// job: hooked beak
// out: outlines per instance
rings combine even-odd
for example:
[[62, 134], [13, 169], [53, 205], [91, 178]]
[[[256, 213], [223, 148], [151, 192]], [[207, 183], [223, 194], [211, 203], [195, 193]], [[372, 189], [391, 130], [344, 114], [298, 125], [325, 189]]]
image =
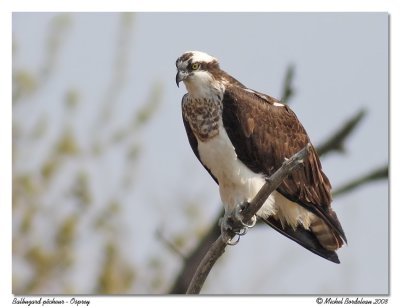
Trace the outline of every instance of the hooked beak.
[[176, 75], [176, 83], [179, 88], [179, 83], [184, 80], [187, 76], [188, 75], [184, 72], [180, 70], [179, 69]]

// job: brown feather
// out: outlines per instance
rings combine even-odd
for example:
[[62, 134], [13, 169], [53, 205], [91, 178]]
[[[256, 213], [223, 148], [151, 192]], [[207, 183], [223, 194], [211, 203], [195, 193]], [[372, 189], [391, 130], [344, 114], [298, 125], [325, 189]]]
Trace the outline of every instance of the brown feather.
[[[288, 106], [274, 105], [279, 101], [271, 97], [255, 92], [250, 91], [238, 86], [226, 86], [223, 102], [223, 120], [224, 126], [240, 160], [250, 169], [254, 172], [270, 176], [282, 165], [283, 161], [304, 148], [310, 140], [305, 130], [292, 110]], [[326, 225], [325, 231], [315, 235], [323, 240], [322, 235], [327, 233], [331, 240], [336, 242], [337, 247], [342, 245], [346, 238], [336, 214], [331, 210], [331, 184], [322, 170], [321, 163], [313, 146], [310, 153], [302, 166], [286, 178], [277, 190], [279, 192], [290, 200], [297, 203], [313, 213]]]

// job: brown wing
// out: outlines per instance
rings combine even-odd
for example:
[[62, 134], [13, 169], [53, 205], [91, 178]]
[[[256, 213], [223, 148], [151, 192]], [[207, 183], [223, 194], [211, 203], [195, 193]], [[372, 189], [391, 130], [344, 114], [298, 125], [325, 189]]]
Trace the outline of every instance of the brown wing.
[[[281, 166], [285, 158], [288, 158], [306, 146], [310, 141], [308, 135], [292, 110], [287, 106], [278, 106], [273, 104], [280, 102], [271, 97], [239, 87], [227, 86], [223, 101], [223, 123], [229, 137], [235, 148], [238, 158], [250, 169], [254, 172], [269, 176]], [[297, 203], [315, 214], [322, 219], [346, 242], [345, 235], [335, 214], [331, 209], [330, 204], [332, 200], [330, 191], [331, 187], [330, 182], [322, 170], [320, 161], [313, 147], [308, 157], [304, 162], [304, 166], [293, 172], [280, 186], [277, 191], [292, 201]]]

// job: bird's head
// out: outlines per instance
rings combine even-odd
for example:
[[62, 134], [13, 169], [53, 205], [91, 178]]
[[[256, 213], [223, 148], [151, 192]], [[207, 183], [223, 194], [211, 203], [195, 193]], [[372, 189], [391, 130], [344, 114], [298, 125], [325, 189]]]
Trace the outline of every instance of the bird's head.
[[204, 87], [208, 86], [215, 81], [219, 71], [220, 71], [219, 64], [217, 59], [211, 56], [206, 53], [198, 51], [188, 51], [183, 54], [177, 59], [176, 64], [177, 70], [176, 79], [176, 83], [179, 88], [179, 82], [183, 81], [188, 91], [191, 92], [197, 91], [200, 87]]

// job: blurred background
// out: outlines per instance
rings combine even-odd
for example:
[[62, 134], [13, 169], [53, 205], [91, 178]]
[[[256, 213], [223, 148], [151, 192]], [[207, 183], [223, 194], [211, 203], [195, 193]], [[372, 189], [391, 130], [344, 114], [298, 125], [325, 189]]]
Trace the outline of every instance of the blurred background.
[[175, 85], [175, 60], [186, 50], [201, 50], [219, 58], [222, 68], [249, 87], [284, 100], [295, 111], [321, 155], [323, 167], [333, 186], [335, 208], [350, 244], [338, 251], [342, 264], [336, 265], [311, 253], [264, 225], [259, 225], [245, 236], [237, 246], [229, 248], [211, 272], [202, 292], [206, 294], [385, 294], [389, 293], [388, 172], [388, 15], [383, 13], [63, 13], [13, 13], [13, 294], [154, 294], [183, 293], [199, 259], [218, 233], [216, 223], [222, 208], [217, 187], [192, 153], [182, 123], [180, 105], [185, 89]]

